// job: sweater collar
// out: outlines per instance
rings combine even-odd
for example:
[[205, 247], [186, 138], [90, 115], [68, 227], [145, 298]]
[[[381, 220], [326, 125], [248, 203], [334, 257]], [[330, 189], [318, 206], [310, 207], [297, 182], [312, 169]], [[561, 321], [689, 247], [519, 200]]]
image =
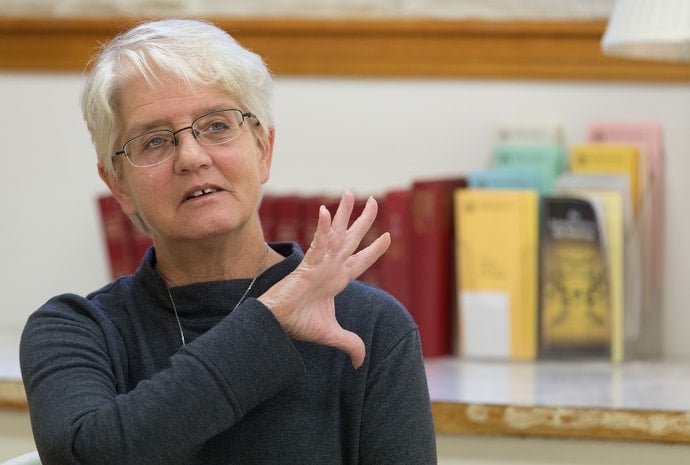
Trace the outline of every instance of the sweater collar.
[[[171, 289], [179, 314], [198, 314], [202, 313], [210, 315], [227, 314], [248, 287], [251, 279], [242, 279], [204, 282], [175, 287]], [[291, 272], [298, 266], [305, 255], [296, 243], [282, 242], [284, 243], [270, 243], [269, 246], [286, 258], [270, 267], [259, 275], [247, 297], [255, 297], [262, 294], [278, 281]], [[156, 258], [154, 247], [150, 247], [147, 251], [141, 264], [133, 277], [133, 285], [146, 293], [158, 304], [165, 308], [170, 307], [170, 302], [165, 283], [155, 270]]]

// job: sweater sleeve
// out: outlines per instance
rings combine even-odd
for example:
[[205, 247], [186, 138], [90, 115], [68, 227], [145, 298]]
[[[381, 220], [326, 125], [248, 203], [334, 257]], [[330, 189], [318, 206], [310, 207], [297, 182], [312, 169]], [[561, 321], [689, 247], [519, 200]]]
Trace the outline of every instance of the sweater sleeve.
[[30, 317], [23, 333], [20, 348], [20, 360], [36, 445], [44, 464], [111, 464], [184, 464], [207, 440], [238, 422], [248, 411], [292, 383], [304, 373], [304, 367], [297, 351], [269, 310], [254, 299], [249, 299], [209, 331], [178, 351], [171, 359], [170, 367], [141, 382], [128, 392], [118, 394], [104, 331], [83, 307], [89, 303], [75, 299], [52, 300]]
[[369, 376], [361, 429], [360, 465], [392, 463], [399, 465], [425, 465], [437, 463], [434, 428], [427, 382], [423, 361], [418, 331], [412, 328], [372, 370]]

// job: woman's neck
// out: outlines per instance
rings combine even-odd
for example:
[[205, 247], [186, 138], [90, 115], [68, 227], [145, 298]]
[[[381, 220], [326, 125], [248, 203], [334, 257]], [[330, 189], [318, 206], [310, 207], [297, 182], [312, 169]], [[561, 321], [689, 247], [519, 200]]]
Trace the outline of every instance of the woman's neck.
[[156, 267], [157, 272], [164, 280], [168, 287], [173, 287], [203, 282], [248, 278], [253, 278], [276, 262], [275, 257], [276, 253], [260, 238], [240, 245], [236, 243], [213, 244], [169, 244], [154, 240], [157, 260]]

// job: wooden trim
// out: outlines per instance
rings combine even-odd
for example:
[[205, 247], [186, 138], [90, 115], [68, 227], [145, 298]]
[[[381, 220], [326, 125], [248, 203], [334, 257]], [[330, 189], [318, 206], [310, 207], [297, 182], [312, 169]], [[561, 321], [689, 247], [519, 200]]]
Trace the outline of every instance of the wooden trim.
[[551, 407], [472, 404], [448, 402], [432, 402], [432, 407], [436, 432], [442, 434], [482, 434], [516, 436], [603, 439], [682, 443], [690, 443], [690, 412], [585, 408]]
[[0, 379], [0, 408], [9, 408], [13, 409], [26, 410], [28, 407], [27, 401], [23, 385], [21, 381]]
[[[690, 64], [637, 61], [607, 57], [600, 52], [599, 43], [606, 24], [602, 21], [531, 21], [417, 20], [396, 19], [352, 20], [213, 18], [214, 22], [232, 33], [241, 43], [262, 55], [275, 75], [372, 77], [412, 77], [639, 81], [659, 81], [690, 82]], [[134, 24], [134, 19], [39, 19], [0, 17], [0, 70], [42, 72], [81, 72], [98, 45], [119, 31]]]

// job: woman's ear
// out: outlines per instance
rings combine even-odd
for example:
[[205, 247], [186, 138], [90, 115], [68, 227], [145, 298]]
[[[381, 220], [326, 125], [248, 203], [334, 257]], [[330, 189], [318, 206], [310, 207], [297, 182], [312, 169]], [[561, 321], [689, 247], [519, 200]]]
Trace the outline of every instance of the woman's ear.
[[257, 138], [257, 144], [259, 152], [259, 161], [260, 177], [262, 185], [269, 180], [270, 175], [270, 171], [272, 164], [273, 151], [275, 136], [275, 128], [269, 128], [267, 134], [264, 135]]
[[133, 215], [137, 213], [133, 200], [126, 187], [122, 181], [122, 177], [115, 172], [107, 170], [100, 162], [98, 165], [98, 172], [100, 176], [118, 202], [121, 208], [126, 215]]

